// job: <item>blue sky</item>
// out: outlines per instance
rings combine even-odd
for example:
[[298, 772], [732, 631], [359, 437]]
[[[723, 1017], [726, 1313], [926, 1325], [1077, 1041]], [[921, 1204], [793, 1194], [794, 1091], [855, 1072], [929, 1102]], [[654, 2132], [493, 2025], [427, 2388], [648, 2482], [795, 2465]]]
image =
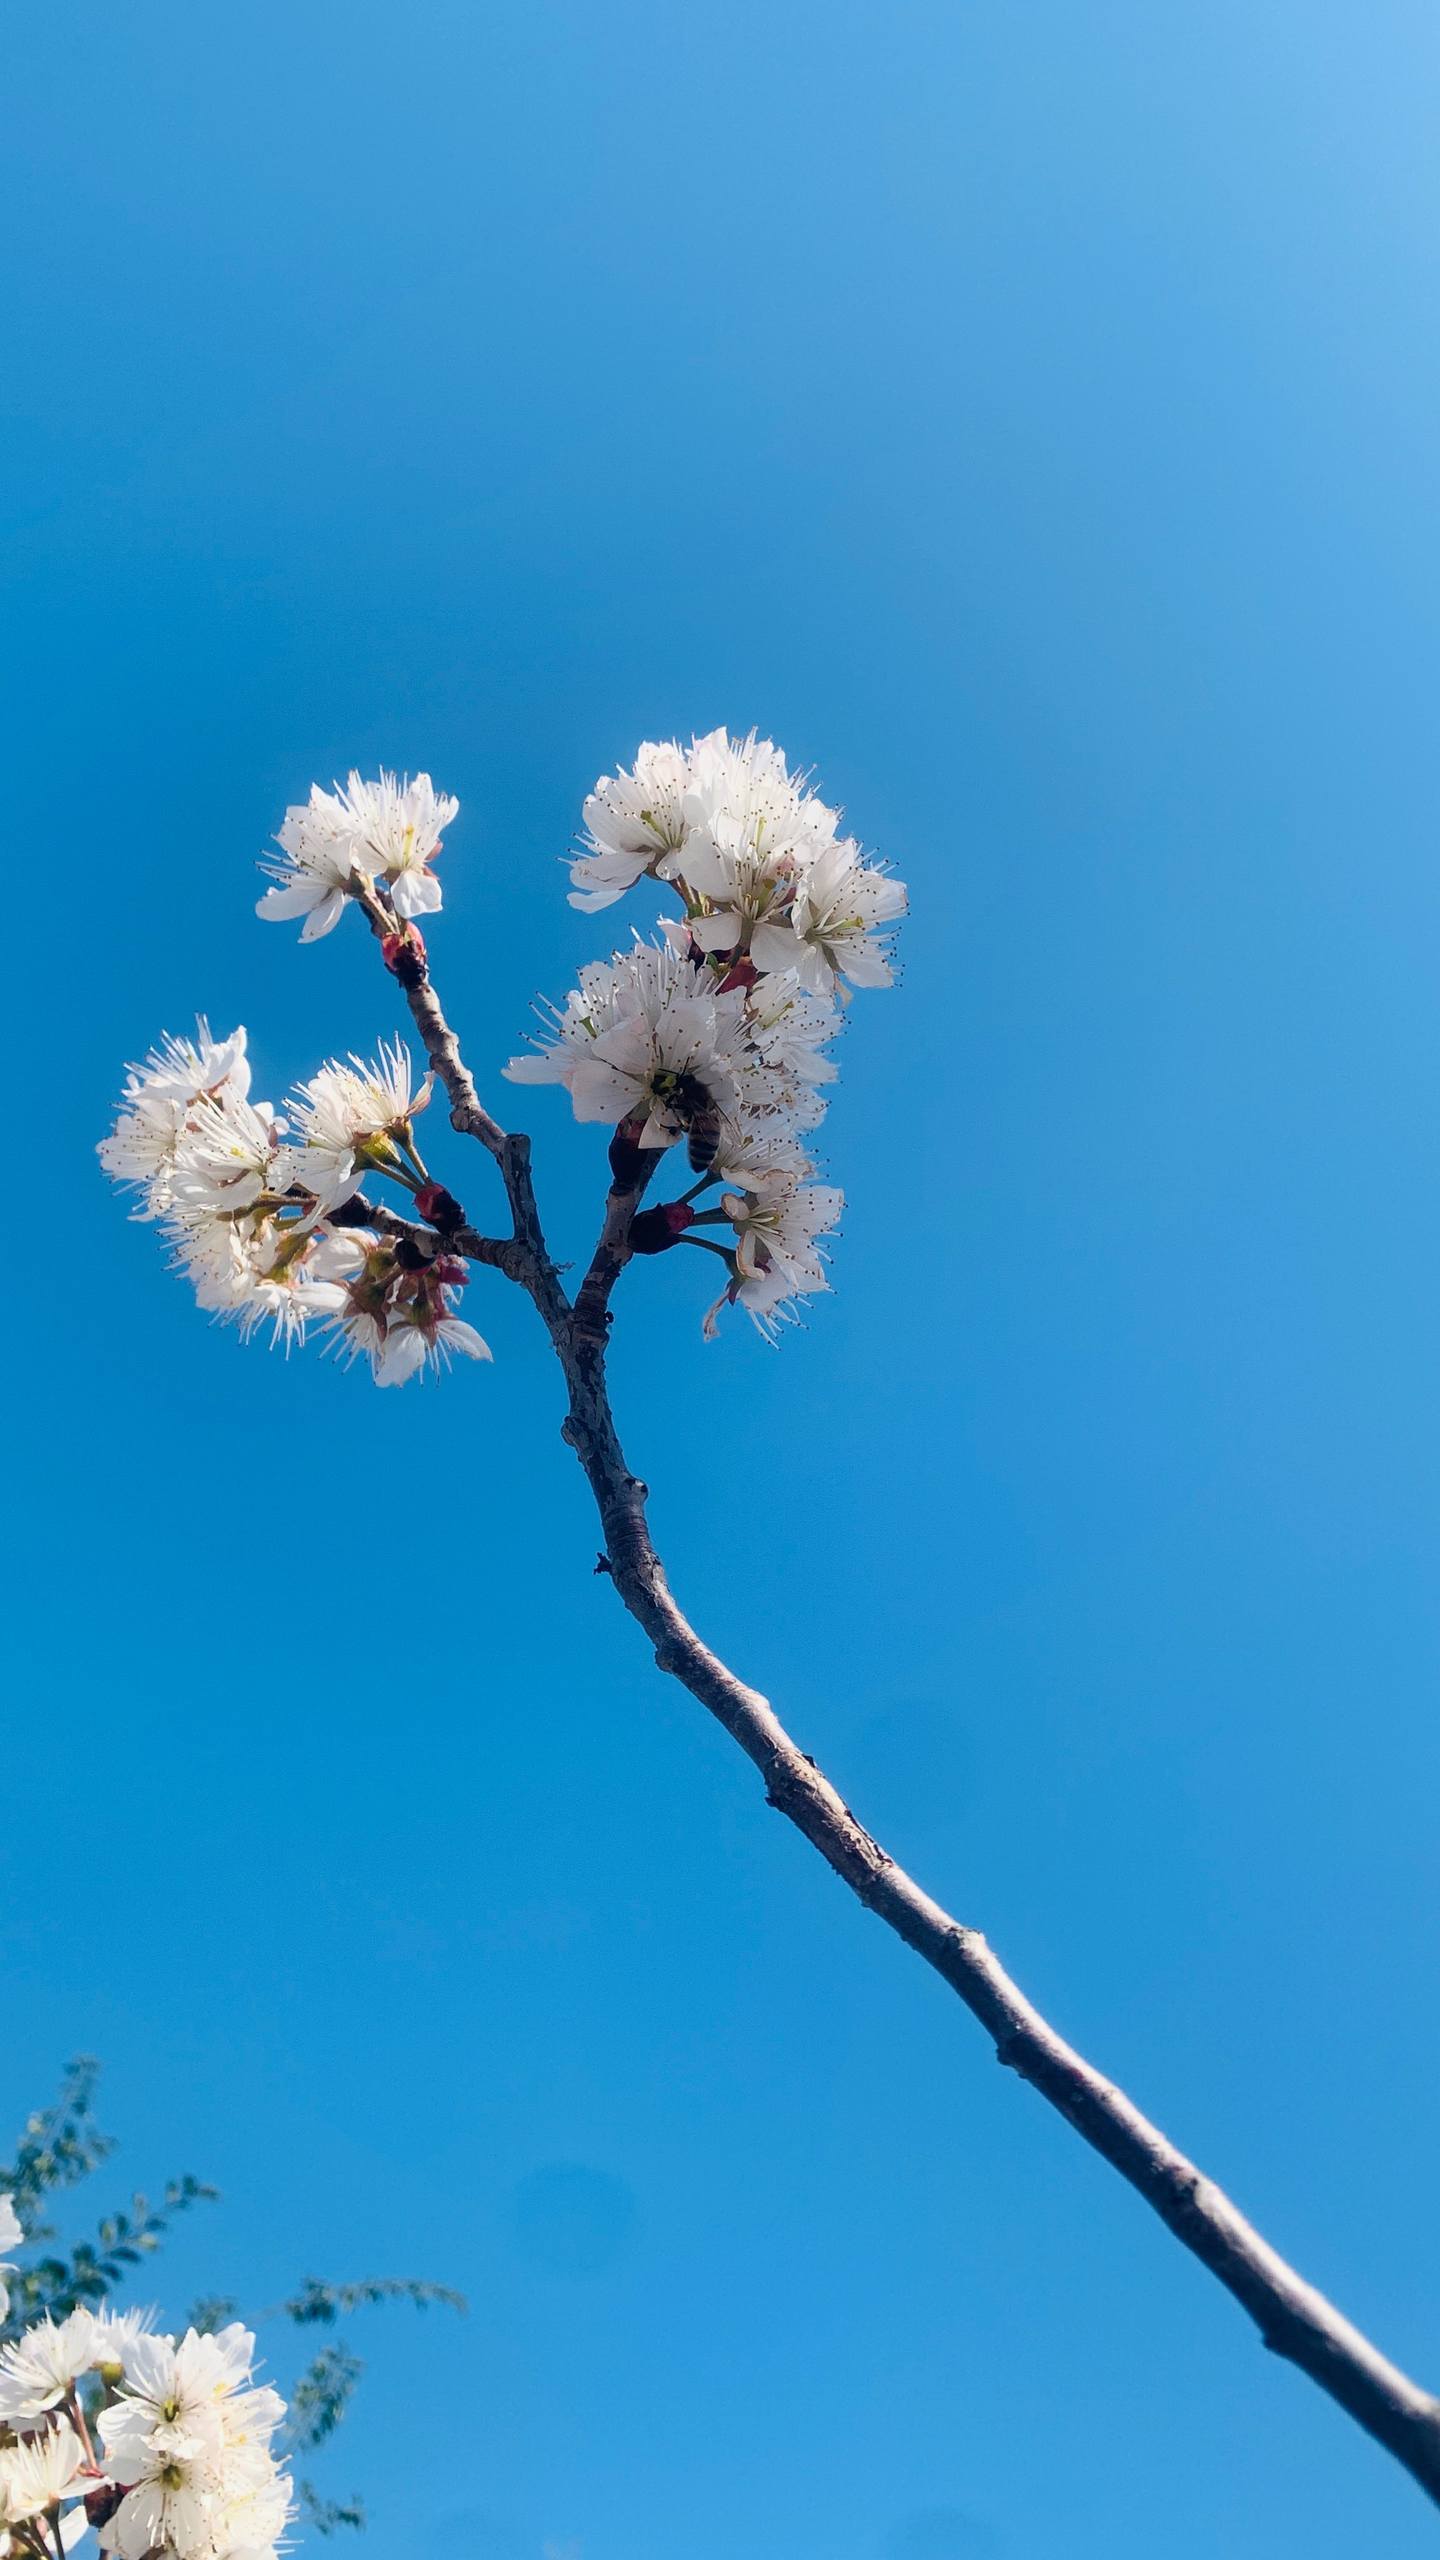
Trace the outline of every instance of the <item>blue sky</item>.
[[[486, 1078], [606, 931], [566, 908], [559, 865], [588, 785], [644, 736], [756, 723], [808, 764], [914, 890], [904, 989], [856, 1006], [830, 1154], [850, 1197], [834, 1295], [784, 1348], [697, 1338], [707, 1272], [679, 1254], [626, 1280], [616, 1395], [679, 1591], [900, 1856], [995, 1943], [1028, 1988], [1403, 2363], [1440, 2378], [1435, 1980], [1438, 940], [1433, 724], [1440, 535], [1435, 14], [1417, 5], [861, 5], [254, 2], [245, 10], [49, 2], [10, 26], [5, 686], [21, 897], [11, 908], [12, 1178], [41, 1239], [13, 1273], [11, 1885], [6, 1896], [5, 2120], [18, 2121], [77, 2047], [99, 2052], [130, 2178], [193, 2167], [226, 2191], [166, 2266], [170, 2305], [222, 2286], [263, 2304], [300, 2273], [426, 2272], [465, 2287], [471, 2314], [357, 2327], [373, 2371], [329, 2483], [370, 2493], [375, 2554], [488, 2560], [1326, 2560], [1429, 2549], [1419, 2493], [1298, 2378], [769, 1813], [736, 1753], [656, 1671], [604, 1585], [537, 1329], [497, 1281], [471, 1291], [496, 1364], [401, 1397], [209, 1331], [99, 1181], [91, 1154], [124, 1060], [195, 1011], [249, 1023], [263, 1091], [397, 1027], [395, 999], [353, 922], [316, 951], [251, 920], [255, 858], [288, 799], [352, 763], [425, 765], [459, 797], [435, 971]], [[602, 1151], [542, 1093], [526, 1099], [556, 1249], [579, 1255], [596, 1223]]]

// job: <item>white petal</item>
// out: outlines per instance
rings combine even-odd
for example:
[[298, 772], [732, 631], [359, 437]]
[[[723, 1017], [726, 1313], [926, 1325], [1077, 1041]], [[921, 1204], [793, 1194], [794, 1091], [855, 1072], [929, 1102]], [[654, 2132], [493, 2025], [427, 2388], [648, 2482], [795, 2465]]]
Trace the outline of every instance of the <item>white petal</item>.
[[751, 940], [750, 955], [757, 969], [768, 974], [800, 969], [802, 953], [793, 929], [788, 925], [762, 922], [755, 927]]
[[415, 1326], [405, 1326], [387, 1334], [375, 1371], [377, 1385], [387, 1387], [403, 1384], [423, 1366], [425, 1355], [425, 1342], [421, 1330]]
[[390, 883], [391, 898], [397, 914], [407, 921], [417, 915], [438, 911], [442, 902], [441, 883], [427, 869], [411, 868], [400, 872]]
[[346, 903], [346, 893], [339, 889], [331, 889], [308, 918], [300, 937], [301, 943], [308, 943], [329, 933], [338, 921]]
[[488, 1361], [494, 1358], [490, 1348], [474, 1327], [464, 1320], [452, 1317], [444, 1319], [438, 1329], [439, 1339], [451, 1349], [473, 1359]]
[[578, 1060], [569, 1083], [575, 1118], [581, 1122], [616, 1123], [633, 1109], [639, 1097], [634, 1079], [600, 1059], [592, 1057]]
[[740, 937], [740, 918], [734, 910], [721, 910], [710, 916], [690, 919], [689, 931], [699, 947], [707, 951], [729, 951]]
[[284, 920], [310, 912], [328, 893], [326, 883], [311, 876], [302, 875], [284, 884], [268, 888], [257, 903], [256, 914], [268, 920]]
[[567, 1081], [571, 1063], [553, 1052], [520, 1055], [511, 1059], [502, 1071], [507, 1080], [523, 1083], [538, 1084]]

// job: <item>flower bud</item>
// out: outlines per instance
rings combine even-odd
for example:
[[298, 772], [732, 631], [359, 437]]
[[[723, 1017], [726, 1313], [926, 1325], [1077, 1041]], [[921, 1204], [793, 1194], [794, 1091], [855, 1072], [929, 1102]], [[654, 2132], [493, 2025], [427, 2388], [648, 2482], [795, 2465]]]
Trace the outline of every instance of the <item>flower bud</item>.
[[467, 1286], [471, 1276], [469, 1264], [456, 1255], [442, 1253], [435, 1257], [431, 1266], [435, 1279], [448, 1287], [462, 1287]]
[[412, 922], [397, 930], [386, 934], [381, 938], [381, 953], [386, 966], [396, 977], [402, 987], [416, 988], [423, 984], [427, 975], [426, 949], [422, 934]]
[[756, 984], [759, 973], [753, 961], [748, 954], [741, 954], [732, 961], [725, 975], [721, 978], [717, 992], [724, 993], [739, 989], [750, 989]]
[[642, 1255], [652, 1255], [665, 1251], [675, 1244], [694, 1221], [695, 1211], [686, 1201], [676, 1201], [642, 1210], [633, 1220], [629, 1232], [629, 1244], [633, 1252]]
[[467, 1223], [464, 1210], [451, 1193], [440, 1184], [431, 1182], [425, 1185], [416, 1194], [416, 1205], [423, 1218], [443, 1234], [450, 1235], [462, 1229]]
[[618, 1189], [630, 1189], [636, 1186], [645, 1167], [648, 1150], [642, 1150], [639, 1144], [643, 1123], [639, 1118], [631, 1117], [619, 1122], [609, 1146], [609, 1163], [614, 1185]]

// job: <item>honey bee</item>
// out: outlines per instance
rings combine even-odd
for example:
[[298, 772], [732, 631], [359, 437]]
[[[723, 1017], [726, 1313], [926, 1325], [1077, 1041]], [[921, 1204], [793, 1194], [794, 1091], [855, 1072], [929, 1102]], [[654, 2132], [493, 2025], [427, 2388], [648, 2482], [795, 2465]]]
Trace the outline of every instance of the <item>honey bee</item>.
[[709, 1171], [719, 1150], [724, 1126], [722, 1114], [711, 1093], [698, 1079], [686, 1074], [675, 1076], [670, 1101], [687, 1132], [687, 1150], [690, 1166], [698, 1174]]

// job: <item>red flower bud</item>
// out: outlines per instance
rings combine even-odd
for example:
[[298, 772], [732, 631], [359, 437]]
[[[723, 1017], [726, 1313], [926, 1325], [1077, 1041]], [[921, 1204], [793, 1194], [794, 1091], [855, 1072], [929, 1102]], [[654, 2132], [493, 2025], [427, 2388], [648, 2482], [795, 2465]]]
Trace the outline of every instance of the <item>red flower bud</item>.
[[629, 1233], [630, 1250], [641, 1255], [652, 1255], [665, 1251], [675, 1244], [696, 1218], [694, 1209], [685, 1201], [675, 1201], [640, 1211], [632, 1222]]
[[425, 1184], [416, 1194], [416, 1205], [422, 1217], [443, 1234], [453, 1234], [467, 1224], [464, 1210], [449, 1191], [438, 1183]]
[[760, 974], [748, 954], [743, 954], [734, 959], [719, 985], [718, 992], [727, 992], [741, 988], [748, 989], [754, 986]]
[[471, 1275], [469, 1265], [457, 1255], [442, 1254], [435, 1257], [432, 1267], [435, 1278], [446, 1286], [462, 1287], [468, 1284]]
[[426, 946], [419, 930], [412, 922], [381, 938], [381, 952], [385, 965], [404, 987], [415, 988], [423, 983], [427, 974]]

